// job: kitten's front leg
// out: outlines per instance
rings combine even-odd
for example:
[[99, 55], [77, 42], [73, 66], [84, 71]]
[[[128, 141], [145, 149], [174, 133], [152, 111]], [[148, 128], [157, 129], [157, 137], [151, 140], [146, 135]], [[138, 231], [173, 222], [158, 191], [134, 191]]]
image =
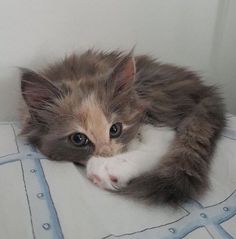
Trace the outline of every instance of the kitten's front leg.
[[94, 183], [98, 186], [104, 189], [113, 190], [118, 190], [125, 187], [131, 180], [140, 175], [148, 172], [153, 169], [153, 167], [157, 165], [163, 154], [163, 150], [160, 150], [140, 147], [140, 149], [131, 151], [110, 157], [92, 157], [88, 162], [86, 167], [87, 173], [87, 177]]

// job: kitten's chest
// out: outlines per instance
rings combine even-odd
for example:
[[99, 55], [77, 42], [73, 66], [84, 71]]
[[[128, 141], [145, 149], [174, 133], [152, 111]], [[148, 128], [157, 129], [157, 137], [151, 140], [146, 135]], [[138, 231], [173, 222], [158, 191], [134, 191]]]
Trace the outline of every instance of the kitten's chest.
[[147, 149], [153, 150], [157, 152], [158, 150], [162, 152], [164, 150], [169, 146], [175, 135], [175, 131], [169, 127], [160, 127], [154, 126], [150, 124], [144, 124], [140, 127], [139, 131], [136, 136], [130, 143], [128, 146], [128, 150], [130, 151], [135, 150], [143, 150], [141, 149], [149, 150]]

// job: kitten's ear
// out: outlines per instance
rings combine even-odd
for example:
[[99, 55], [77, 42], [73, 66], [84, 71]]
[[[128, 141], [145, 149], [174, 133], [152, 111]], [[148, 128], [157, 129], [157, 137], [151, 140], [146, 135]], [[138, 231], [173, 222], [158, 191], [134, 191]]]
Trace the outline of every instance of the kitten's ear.
[[135, 78], [136, 70], [135, 64], [135, 60], [131, 53], [130, 53], [122, 59], [114, 69], [111, 75], [111, 79], [113, 83], [114, 85], [115, 83], [115, 91], [118, 92], [122, 91], [123, 90], [127, 90], [132, 84]]
[[21, 79], [21, 92], [23, 97], [25, 101], [29, 107], [34, 109], [41, 108], [44, 103], [45, 105], [45, 102], [50, 103], [55, 97], [59, 97], [61, 94], [60, 90], [51, 82], [42, 76], [38, 74], [33, 71], [23, 68], [20, 68], [21, 72], [22, 72]]

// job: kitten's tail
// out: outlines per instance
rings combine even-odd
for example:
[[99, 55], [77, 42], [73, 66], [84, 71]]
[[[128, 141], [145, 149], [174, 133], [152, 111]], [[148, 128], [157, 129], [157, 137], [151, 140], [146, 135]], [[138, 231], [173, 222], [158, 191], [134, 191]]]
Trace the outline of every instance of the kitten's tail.
[[205, 191], [208, 187], [207, 168], [204, 164], [203, 167], [200, 171], [202, 171], [193, 175], [192, 175], [180, 168], [175, 168], [175, 172], [169, 167], [164, 168], [160, 168], [154, 171], [147, 174], [144, 174], [134, 179], [124, 188], [120, 192], [125, 195], [130, 196], [136, 199], [140, 199], [149, 203], [159, 203], [170, 204], [175, 206], [186, 201], [191, 197], [195, 197], [199, 195]]
[[221, 99], [216, 92], [214, 88], [208, 88], [208, 92], [196, 106], [193, 110], [191, 114], [186, 117], [177, 128], [176, 132], [176, 136], [167, 155], [165, 156], [158, 167], [148, 174], [144, 174], [132, 180], [128, 186], [120, 191], [121, 193], [133, 196], [156, 203], [157, 202], [172, 203], [177, 204], [191, 197], [195, 197], [202, 194], [208, 187], [208, 182], [209, 168], [211, 163], [211, 159], [215, 148], [215, 143], [225, 124], [224, 106]]

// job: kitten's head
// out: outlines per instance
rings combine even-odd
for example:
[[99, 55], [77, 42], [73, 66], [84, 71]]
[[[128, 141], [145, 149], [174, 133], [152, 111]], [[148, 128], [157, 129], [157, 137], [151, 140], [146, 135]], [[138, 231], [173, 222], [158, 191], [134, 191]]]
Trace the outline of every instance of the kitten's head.
[[116, 66], [100, 74], [86, 75], [78, 79], [76, 74], [68, 76], [68, 78], [58, 81], [55, 79], [49, 79], [47, 74], [38, 74], [32, 71], [23, 69], [21, 84], [22, 94], [27, 106], [29, 116], [24, 123], [23, 134], [27, 135], [30, 141], [38, 147], [48, 157], [55, 160], [66, 160], [76, 162], [84, 162], [93, 155], [100, 156], [111, 156], [122, 151], [136, 135], [142, 120], [143, 114], [143, 107], [138, 101], [133, 85], [135, 77], [135, 66], [134, 59], [129, 55], [124, 57]]

